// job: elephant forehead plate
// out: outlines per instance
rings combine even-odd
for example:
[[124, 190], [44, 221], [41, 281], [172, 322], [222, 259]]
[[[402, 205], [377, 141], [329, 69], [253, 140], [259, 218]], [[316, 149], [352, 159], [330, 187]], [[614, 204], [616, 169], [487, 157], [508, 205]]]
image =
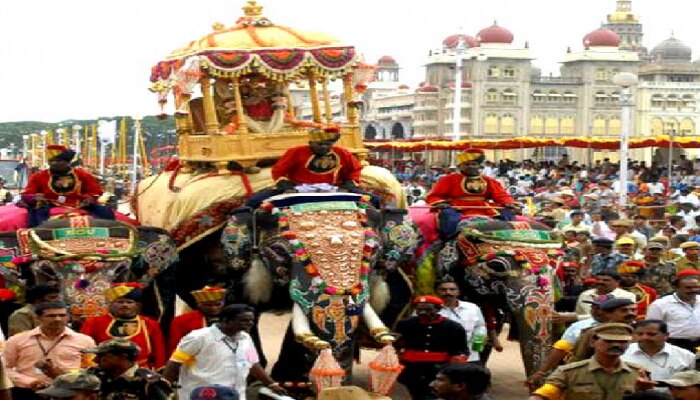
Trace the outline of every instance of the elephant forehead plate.
[[299, 238], [307, 250], [311, 261], [318, 271], [322, 279], [334, 286], [347, 289], [352, 287], [359, 282], [360, 276], [361, 258], [356, 256], [362, 252], [365, 242], [362, 238], [364, 229], [359, 222], [359, 210], [349, 213], [345, 210], [336, 208], [329, 210], [307, 211], [298, 216], [291, 212], [288, 217], [291, 231], [298, 231], [311, 222], [315, 225], [312, 238], [306, 235], [300, 235]]

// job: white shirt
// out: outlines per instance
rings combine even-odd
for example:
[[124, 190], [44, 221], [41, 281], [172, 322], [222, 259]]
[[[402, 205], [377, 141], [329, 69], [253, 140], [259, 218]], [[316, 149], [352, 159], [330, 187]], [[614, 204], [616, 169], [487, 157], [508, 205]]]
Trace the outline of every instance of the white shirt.
[[233, 338], [227, 336], [215, 325], [193, 331], [183, 338], [170, 359], [181, 364], [179, 382], [178, 397], [187, 400], [194, 389], [201, 386], [208, 386], [216, 384], [233, 388], [237, 391], [241, 400], [245, 400], [247, 377], [252, 366], [260, 360], [250, 335], [244, 332], [240, 332]]
[[694, 305], [689, 304], [681, 301], [675, 293], [673, 294], [664, 296], [658, 299], [651, 304], [647, 311], [646, 319], [655, 319], [662, 320], [667, 323], [670, 337], [676, 339], [700, 339], [700, 295], [696, 295], [696, 300]]
[[[439, 314], [453, 321], [458, 323], [463, 327], [467, 334], [467, 340], [470, 350], [472, 342], [474, 330], [478, 327], [486, 328], [485, 320], [480, 308], [476, 305], [472, 303], [458, 300], [458, 306], [454, 308], [450, 308], [445, 306], [440, 309]], [[479, 361], [479, 353], [471, 350], [468, 361]]]
[[638, 343], [632, 343], [621, 357], [623, 361], [640, 366], [650, 373], [650, 379], [656, 381], [662, 379], [667, 379], [677, 372], [688, 370], [694, 370], [696, 359], [694, 354], [689, 351], [669, 343], [666, 343], [662, 349], [657, 354], [650, 356], [641, 350]]
[[[576, 312], [578, 315], [579, 320], [590, 318], [591, 302], [598, 299], [601, 295], [597, 293], [597, 289], [593, 288], [583, 292], [579, 295], [576, 306]], [[615, 298], [630, 299], [635, 304], [637, 300], [635, 294], [618, 287], [608, 294]]]
[[573, 323], [567, 328], [561, 338], [563, 340], [569, 343], [574, 346], [578, 340], [580, 336], [582, 331], [590, 327], [596, 326], [601, 323], [592, 318], [588, 318]]
[[658, 182], [656, 183], [647, 183], [647, 187], [650, 194], [663, 194], [664, 190], [664, 186], [662, 183]]

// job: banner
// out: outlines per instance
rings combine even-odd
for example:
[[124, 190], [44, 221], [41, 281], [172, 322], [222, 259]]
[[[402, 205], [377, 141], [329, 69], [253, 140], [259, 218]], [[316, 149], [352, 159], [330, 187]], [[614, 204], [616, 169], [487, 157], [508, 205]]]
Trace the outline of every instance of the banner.
[[[395, 150], [409, 152], [417, 152], [429, 150], [462, 150], [472, 148], [507, 150], [514, 149], [544, 147], [558, 147], [589, 148], [597, 150], [615, 150], [620, 148], [620, 138], [576, 138], [572, 137], [566, 138], [540, 138], [520, 137], [522, 138], [483, 140], [462, 140], [458, 141], [422, 140], [390, 141], [364, 141], [365, 147], [371, 150]], [[661, 135], [654, 137], [633, 138], [629, 140], [629, 149], [652, 147], [669, 148], [672, 142], [674, 148], [682, 148], [687, 149], [700, 148], [700, 136], [682, 137], [674, 137], [673, 141], [669, 135]]]

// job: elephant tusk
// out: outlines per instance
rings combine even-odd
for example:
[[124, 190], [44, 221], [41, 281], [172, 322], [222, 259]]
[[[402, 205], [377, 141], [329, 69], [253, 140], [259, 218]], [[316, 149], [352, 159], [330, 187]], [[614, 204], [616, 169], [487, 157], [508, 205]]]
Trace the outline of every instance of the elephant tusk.
[[302, 309], [299, 305], [295, 303], [292, 310], [292, 316], [291, 320], [293, 332], [296, 338], [300, 338], [309, 336], [313, 336], [308, 318], [307, 317]]
[[369, 303], [365, 303], [363, 310], [363, 316], [365, 323], [369, 329], [371, 331], [380, 329], [384, 329], [388, 331], [385, 325], [378, 316], [371, 305]]

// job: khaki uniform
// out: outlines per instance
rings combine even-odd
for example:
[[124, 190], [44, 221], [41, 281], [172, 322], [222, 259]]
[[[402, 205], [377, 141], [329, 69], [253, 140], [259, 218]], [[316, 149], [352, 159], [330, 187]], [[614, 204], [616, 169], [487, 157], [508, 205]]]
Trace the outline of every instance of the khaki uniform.
[[676, 265], [676, 271], [677, 273], [681, 272], [685, 270], [692, 269], [700, 270], [700, 260], [694, 262], [689, 260], [685, 257], [681, 257], [674, 261]]
[[558, 368], [546, 378], [545, 384], [533, 394], [553, 400], [557, 398], [564, 400], [621, 400], [624, 395], [634, 393], [637, 379], [645, 374], [640, 367], [621, 361], [617, 369], [611, 373], [606, 371], [594, 358], [562, 366]]

